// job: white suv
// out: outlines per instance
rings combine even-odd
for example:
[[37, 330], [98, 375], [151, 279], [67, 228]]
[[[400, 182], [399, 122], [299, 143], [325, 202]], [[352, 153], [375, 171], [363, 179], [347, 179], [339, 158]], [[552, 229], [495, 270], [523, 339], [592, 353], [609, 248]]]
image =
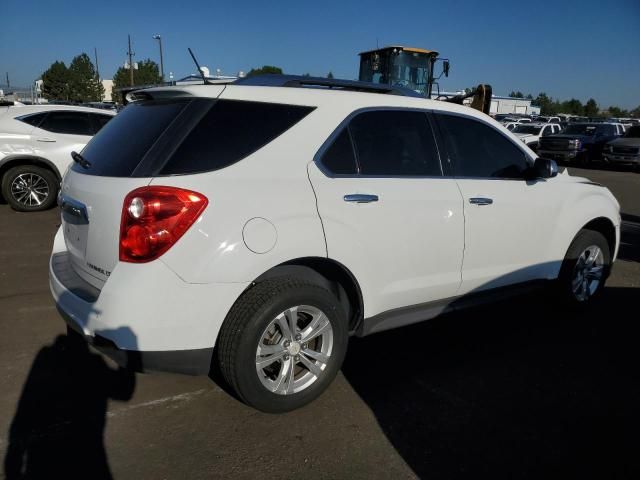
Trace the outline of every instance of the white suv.
[[67, 167], [72, 161], [71, 152], [82, 148], [113, 116], [115, 112], [77, 106], [53, 105], [34, 105], [0, 107], [0, 176], [2, 197], [14, 209], [20, 211], [32, 211], [45, 210], [55, 204], [61, 177]]
[[[531, 150], [487, 116], [470, 108], [431, 100], [386, 94], [390, 89], [340, 81], [335, 89], [255, 86], [243, 84], [155, 88], [144, 91], [89, 143], [63, 180], [61, 197], [62, 225], [55, 238], [50, 264], [50, 286], [57, 305], [69, 324], [95, 346], [124, 364], [144, 370], [162, 370], [202, 374], [215, 365], [240, 398], [257, 409], [273, 412], [292, 410], [312, 400], [329, 385], [342, 364], [349, 335], [364, 335], [417, 322], [531, 286], [552, 283], [569, 302], [582, 305], [601, 290], [618, 249], [620, 220], [618, 203], [608, 189], [584, 179], [558, 173], [553, 161], [535, 158]], [[299, 86], [312, 81], [283, 78], [281, 84]]]

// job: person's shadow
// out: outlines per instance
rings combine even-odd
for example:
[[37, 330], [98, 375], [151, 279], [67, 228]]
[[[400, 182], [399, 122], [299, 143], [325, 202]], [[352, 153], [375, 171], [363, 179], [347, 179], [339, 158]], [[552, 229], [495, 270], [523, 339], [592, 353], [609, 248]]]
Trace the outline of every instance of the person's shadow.
[[9, 444], [4, 463], [5, 475], [8, 480], [19, 478], [88, 478], [97, 479], [112, 478], [103, 442], [108, 399], [128, 400], [132, 397], [135, 387], [135, 375], [132, 370], [111, 368], [100, 355], [91, 352], [86, 342], [76, 333], [69, 331], [67, 335], [59, 335], [51, 346], [42, 347], [35, 359], [23, 389], [9, 433]]

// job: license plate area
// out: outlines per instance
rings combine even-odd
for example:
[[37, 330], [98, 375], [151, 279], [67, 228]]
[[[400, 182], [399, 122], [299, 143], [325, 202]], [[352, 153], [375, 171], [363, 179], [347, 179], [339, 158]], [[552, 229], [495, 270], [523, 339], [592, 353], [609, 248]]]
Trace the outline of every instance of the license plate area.
[[73, 258], [80, 259], [85, 259], [86, 250], [88, 239], [89, 221], [85, 205], [77, 201], [64, 196], [60, 202], [64, 232], [64, 236], [67, 249]]

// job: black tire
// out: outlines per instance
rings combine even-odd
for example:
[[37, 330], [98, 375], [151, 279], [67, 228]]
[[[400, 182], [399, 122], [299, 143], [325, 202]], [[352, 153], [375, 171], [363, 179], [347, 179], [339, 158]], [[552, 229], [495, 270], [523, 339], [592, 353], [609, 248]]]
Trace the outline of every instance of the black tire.
[[[572, 242], [567, 252], [562, 264], [558, 281], [558, 292], [563, 302], [575, 307], [582, 307], [589, 304], [600, 295], [611, 268], [611, 254], [608, 242], [604, 236], [599, 232], [592, 230], [583, 229], [576, 236]], [[597, 287], [586, 299], [581, 299], [577, 293], [573, 290], [573, 282], [576, 278], [576, 268], [580, 257], [590, 246], [596, 246], [602, 251], [602, 278]]]
[[[30, 165], [20, 165], [10, 169], [3, 175], [1, 187], [3, 197], [12, 208], [17, 211], [26, 212], [40, 211], [49, 209], [55, 204], [59, 187], [59, 182], [55, 174], [50, 170], [38, 166]], [[46, 193], [38, 205], [33, 199], [30, 206], [28, 202], [21, 202], [12, 191], [12, 186], [14, 182], [20, 175], [32, 176], [41, 179], [46, 186]], [[43, 187], [38, 191], [43, 192]]]
[[[346, 315], [338, 299], [329, 291], [323, 287], [294, 277], [280, 277], [266, 280], [257, 284], [244, 293], [236, 302], [228, 314], [223, 324], [218, 337], [218, 365], [224, 379], [241, 400], [253, 407], [264, 412], [273, 413], [287, 412], [298, 408], [317, 398], [332, 382], [340, 368], [347, 350], [348, 330]], [[333, 347], [325, 368], [315, 381], [301, 391], [284, 395], [275, 393], [267, 389], [260, 380], [256, 367], [256, 357], [258, 345], [265, 330], [276, 317], [287, 309], [299, 305], [306, 305], [317, 308], [323, 312], [331, 324], [333, 335]]]

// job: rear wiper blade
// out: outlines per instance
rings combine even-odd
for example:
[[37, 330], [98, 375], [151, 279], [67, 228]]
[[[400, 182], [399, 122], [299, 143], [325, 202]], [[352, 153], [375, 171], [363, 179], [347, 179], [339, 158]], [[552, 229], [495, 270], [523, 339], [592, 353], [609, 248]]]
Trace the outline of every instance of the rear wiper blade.
[[83, 168], [87, 169], [91, 167], [91, 163], [84, 158], [81, 154], [74, 151], [71, 151], [71, 156], [75, 162], [79, 164]]

